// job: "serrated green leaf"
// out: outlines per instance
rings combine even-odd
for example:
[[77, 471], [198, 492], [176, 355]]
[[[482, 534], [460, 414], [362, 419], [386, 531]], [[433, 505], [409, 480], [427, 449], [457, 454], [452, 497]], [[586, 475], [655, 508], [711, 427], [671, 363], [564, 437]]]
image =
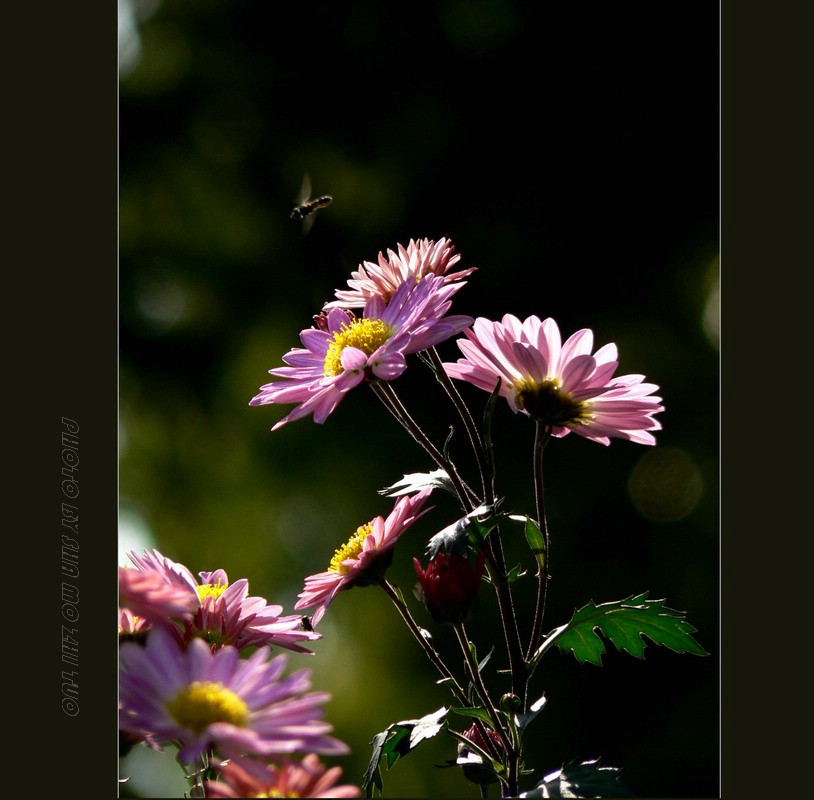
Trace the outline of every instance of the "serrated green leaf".
[[571, 650], [578, 662], [602, 665], [601, 657], [606, 651], [599, 631], [620, 650], [642, 659], [646, 645], [645, 636], [655, 644], [662, 645], [678, 653], [709, 655], [690, 635], [697, 631], [684, 619], [685, 613], [664, 607], [664, 600], [646, 600], [648, 592], [621, 600], [597, 605], [590, 601], [587, 605], [575, 612], [570, 622], [562, 628], [556, 642], [562, 652]]
[[618, 798], [629, 797], [630, 793], [619, 781], [620, 768], [601, 766], [598, 758], [577, 764], [571, 763], [563, 766], [563, 768], [545, 776], [534, 789], [518, 795], [522, 798]]
[[388, 770], [401, 758], [407, 755], [423, 741], [436, 735], [445, 725], [444, 719], [450, 709], [443, 707], [419, 719], [405, 720], [392, 724], [384, 731], [376, 735], [372, 741], [373, 751], [372, 756], [364, 775], [362, 785], [367, 797], [371, 797], [374, 786], [381, 792], [383, 786], [379, 764], [384, 757]]

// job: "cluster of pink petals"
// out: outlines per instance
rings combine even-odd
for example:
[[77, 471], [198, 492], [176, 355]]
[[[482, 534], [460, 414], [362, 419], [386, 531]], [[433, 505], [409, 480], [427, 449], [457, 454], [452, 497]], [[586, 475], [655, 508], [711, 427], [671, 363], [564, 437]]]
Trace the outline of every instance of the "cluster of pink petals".
[[341, 372], [336, 375], [325, 375], [325, 363], [332, 340], [353, 320], [349, 313], [334, 307], [327, 315], [327, 330], [312, 327], [301, 332], [300, 338], [304, 348], [294, 348], [282, 358], [287, 366], [270, 370], [270, 374], [284, 379], [263, 385], [258, 394], [249, 402], [251, 406], [282, 403], [299, 403], [290, 413], [273, 426], [272, 431], [289, 422], [311, 414], [316, 423], [323, 423], [349, 391], [366, 380], [392, 381], [401, 375], [407, 367], [405, 356], [434, 346], [467, 328], [473, 321], [471, 317], [460, 315], [445, 316], [451, 305], [451, 297], [465, 284], [461, 283], [446, 283], [444, 278], [429, 274], [416, 283], [411, 279], [400, 284], [388, 303], [376, 294], [366, 301], [362, 319], [381, 321], [393, 329], [393, 333], [372, 354], [355, 347], [346, 345], [341, 352]]
[[502, 379], [500, 395], [506, 398], [513, 410], [528, 413], [522, 406], [521, 391], [528, 382], [558, 381], [559, 393], [587, 409], [587, 417], [573, 424], [553, 425], [552, 435], [560, 437], [572, 432], [608, 446], [612, 437], [649, 445], [656, 444], [650, 431], [662, 428], [652, 415], [664, 410], [660, 398], [652, 395], [659, 387], [643, 382], [644, 375], [628, 375], [613, 377], [618, 365], [616, 344], [606, 344], [592, 355], [593, 335], [589, 328], [576, 332], [563, 343], [558, 326], [553, 319], [542, 320], [532, 315], [522, 322], [514, 315], [505, 315], [500, 323], [480, 317], [457, 343], [464, 357], [455, 363], [444, 363], [445, 370], [451, 377], [469, 382], [488, 392], [494, 391], [498, 378]]
[[471, 274], [477, 268], [470, 268], [452, 273], [448, 272], [460, 259], [460, 254], [454, 254], [454, 247], [445, 237], [436, 242], [426, 239], [417, 241], [411, 240], [406, 248], [398, 243], [397, 252], [387, 249], [387, 257], [380, 251], [377, 264], [365, 260], [346, 282], [351, 289], [340, 289], [335, 292], [336, 300], [326, 303], [324, 308], [362, 308], [371, 297], [377, 296], [387, 302], [402, 284], [410, 281], [417, 283], [426, 275], [442, 276], [445, 283], [457, 281]]
[[205, 783], [206, 797], [223, 798], [278, 797], [305, 798], [352, 798], [361, 796], [360, 788], [352, 785], [337, 785], [342, 773], [341, 767], [326, 768], [315, 754], [309, 754], [299, 762], [266, 763], [246, 758], [234, 758], [221, 767], [218, 780]]
[[191, 618], [199, 604], [196, 593], [190, 592], [186, 586], [176, 585], [167, 581], [161, 574], [154, 572], [145, 572], [139, 569], [118, 567], [118, 596], [120, 611], [120, 630], [131, 633], [143, 630], [153, 624], [166, 624], [172, 619]]
[[[200, 572], [200, 584], [188, 568], [171, 560], [155, 549], [140, 556], [131, 551], [128, 556], [143, 574], [160, 577], [168, 585], [186, 593], [194, 599], [194, 612], [181, 619], [182, 627], [174, 626], [172, 630], [182, 644], [194, 638], [204, 638], [213, 646], [232, 645], [241, 650], [250, 646], [277, 646], [298, 652], [312, 653], [299, 643], [321, 638], [321, 634], [303, 629], [300, 615], [281, 616], [283, 609], [281, 605], [269, 605], [264, 598], [249, 596], [249, 585], [245, 578], [230, 584], [227, 573], [221, 569], [211, 572]], [[219, 596], [206, 596], [199, 598], [198, 589], [203, 586], [226, 587]]]
[[[345, 744], [329, 736], [332, 726], [322, 720], [323, 704], [331, 697], [324, 693], [310, 693], [310, 670], [301, 670], [283, 678], [287, 656], [270, 657], [270, 648], [262, 647], [243, 660], [236, 648], [227, 645], [213, 652], [202, 640], [192, 640], [185, 649], [163, 628], [155, 628], [142, 645], [128, 642], [120, 646], [121, 669], [119, 688], [121, 731], [139, 736], [150, 736], [160, 743], [178, 743], [180, 762], [192, 762], [211, 747], [224, 759], [246, 754], [265, 756], [296, 753], [346, 754], [350, 749]], [[178, 695], [196, 683], [216, 685], [238, 697], [249, 711], [244, 724], [216, 720], [197, 731], [172, 716], [172, 703]]]
[[400, 536], [418, 519], [432, 509], [423, 507], [433, 488], [427, 488], [411, 496], [404, 496], [398, 499], [393, 509], [386, 519], [379, 516], [370, 522], [372, 532], [365, 538], [360, 552], [357, 557], [344, 560], [341, 564], [342, 570], [329, 570], [307, 577], [304, 586], [294, 610], [299, 610], [317, 607], [312, 618], [312, 624], [316, 625], [322, 618], [327, 608], [339, 592], [352, 587], [372, 564], [378, 559], [393, 549]]

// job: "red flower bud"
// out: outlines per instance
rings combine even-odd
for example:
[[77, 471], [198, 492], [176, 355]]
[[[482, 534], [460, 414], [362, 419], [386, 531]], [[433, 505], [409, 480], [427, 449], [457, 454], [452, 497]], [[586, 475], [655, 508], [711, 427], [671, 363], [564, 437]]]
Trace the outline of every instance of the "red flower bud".
[[473, 565], [468, 558], [440, 550], [423, 570], [417, 558], [413, 559], [416, 572], [419, 579], [422, 592], [422, 599], [428, 611], [436, 622], [454, 624], [463, 622], [476, 612], [479, 604], [479, 588], [484, 566], [485, 552], [481, 551]]
[[[493, 772], [476, 762], [480, 757], [476, 754], [463, 743], [459, 741], [458, 748], [458, 758], [463, 770], [464, 776], [473, 783], [484, 785], [496, 782], [497, 778]], [[463, 736], [488, 754], [490, 749], [477, 727], [474, 723], [470, 728], [463, 732]], [[485, 731], [493, 747], [501, 757], [504, 750], [502, 742], [498, 734], [489, 727], [485, 727]]]

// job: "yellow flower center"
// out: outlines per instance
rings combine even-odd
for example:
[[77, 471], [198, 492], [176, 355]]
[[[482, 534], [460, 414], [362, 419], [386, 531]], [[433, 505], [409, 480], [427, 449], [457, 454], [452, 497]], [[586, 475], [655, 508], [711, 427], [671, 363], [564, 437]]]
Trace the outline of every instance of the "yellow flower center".
[[300, 795], [295, 792], [282, 792], [273, 788], [261, 793], [250, 793], [247, 797], [254, 798], [300, 798]]
[[359, 527], [346, 543], [336, 550], [328, 569], [343, 574], [347, 574], [348, 568], [341, 563], [346, 560], [357, 558], [362, 550], [364, 540], [373, 532], [371, 524], [368, 523]]
[[228, 587], [228, 583], [219, 583], [215, 584], [205, 584], [197, 586], [196, 590], [200, 601], [202, 605], [206, 597], [219, 598]]
[[324, 375], [330, 377], [336, 376], [342, 373], [343, 369], [340, 358], [342, 350], [348, 346], [353, 346], [370, 356], [391, 337], [395, 329], [391, 326], [379, 319], [362, 318], [353, 320], [350, 324], [343, 323], [340, 329], [335, 332], [329, 344], [324, 363]]
[[523, 378], [514, 382], [515, 398], [518, 407], [523, 409], [534, 419], [546, 423], [559, 426], [571, 426], [585, 424], [595, 417], [590, 412], [590, 403], [574, 401], [569, 393], [561, 391], [561, 381], [557, 378], [547, 378], [542, 381], [537, 381], [532, 378]]
[[181, 689], [178, 693], [167, 705], [167, 711], [182, 726], [198, 734], [204, 731], [208, 725], [218, 722], [227, 722], [237, 726], [244, 726], [248, 720], [249, 712], [245, 703], [237, 694], [215, 682], [200, 682], [196, 681]]

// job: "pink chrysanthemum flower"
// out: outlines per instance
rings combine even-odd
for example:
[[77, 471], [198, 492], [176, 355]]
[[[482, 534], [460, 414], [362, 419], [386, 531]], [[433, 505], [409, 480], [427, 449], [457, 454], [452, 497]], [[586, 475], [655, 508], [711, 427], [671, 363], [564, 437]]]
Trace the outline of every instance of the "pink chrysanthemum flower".
[[129, 609], [120, 607], [119, 609], [118, 630], [120, 641], [125, 640], [140, 640], [152, 628], [146, 618], [134, 615]]
[[362, 308], [371, 297], [377, 296], [386, 302], [393, 296], [400, 285], [409, 279], [417, 283], [426, 275], [431, 274], [442, 277], [447, 284], [468, 276], [475, 271], [475, 267], [451, 273], [450, 269], [460, 260], [460, 254], [454, 254], [455, 248], [445, 237], [436, 242], [426, 239], [417, 241], [411, 240], [406, 248], [398, 244], [398, 253], [388, 248], [386, 257], [380, 251], [377, 264], [365, 260], [346, 282], [350, 288], [337, 290], [335, 294], [337, 299], [325, 304], [324, 309], [339, 308]]
[[659, 387], [643, 382], [644, 375], [613, 376], [618, 365], [616, 344], [607, 344], [592, 355], [593, 335], [589, 329], [582, 329], [562, 343], [559, 328], [552, 318], [544, 321], [533, 315], [522, 322], [514, 315], [505, 315], [500, 323], [480, 317], [457, 343], [464, 357], [455, 363], [444, 363], [445, 371], [453, 378], [467, 381], [489, 392], [494, 391], [498, 378], [502, 379], [500, 392], [515, 413], [519, 411], [551, 427], [552, 436], [561, 437], [572, 432], [608, 446], [612, 437], [650, 445], [655, 444], [655, 438], [648, 432], [662, 428], [652, 415], [664, 410], [660, 398], [651, 394]]
[[161, 576], [167, 584], [190, 592], [194, 599], [194, 614], [182, 620], [184, 626], [172, 628], [182, 645], [194, 638], [202, 638], [214, 648], [229, 644], [241, 649], [251, 646], [277, 646], [298, 652], [312, 653], [298, 643], [318, 639], [321, 635], [303, 628], [301, 615], [280, 616], [283, 610], [281, 605], [268, 605], [264, 598], [248, 596], [248, 580], [241, 579], [230, 584], [227, 573], [221, 569], [211, 572], [200, 572], [200, 584], [188, 568], [171, 560], [155, 549], [150, 553], [146, 552], [141, 556], [131, 551], [128, 556], [142, 573]]
[[361, 796], [360, 788], [352, 785], [336, 785], [342, 774], [342, 767], [327, 768], [314, 753], [303, 757], [302, 762], [266, 763], [246, 758], [233, 759], [221, 767], [219, 779], [205, 783], [205, 797], [226, 798], [276, 797], [281, 798], [352, 798]]
[[317, 607], [311, 623], [315, 626], [322, 618], [327, 608], [339, 592], [357, 586], [371, 585], [381, 580], [392, 561], [393, 549], [400, 536], [418, 519], [430, 510], [422, 508], [432, 489], [427, 488], [412, 496], [400, 497], [386, 520], [379, 516], [358, 528], [344, 545], [337, 548], [327, 570], [306, 578], [304, 587], [295, 606], [295, 610]]
[[169, 624], [171, 619], [190, 618], [199, 605], [196, 595], [187, 588], [169, 583], [159, 574], [119, 566], [118, 575], [118, 588], [120, 612], [119, 632], [134, 633], [142, 632], [154, 624]]
[[289, 414], [273, 426], [272, 431], [286, 423], [311, 414], [316, 423], [323, 423], [349, 390], [366, 380], [392, 381], [401, 375], [407, 367], [405, 356], [436, 345], [471, 325], [473, 318], [460, 315], [444, 317], [451, 304], [451, 297], [464, 283], [445, 284], [443, 276], [427, 275], [417, 284], [411, 279], [402, 283], [387, 304], [377, 295], [366, 300], [363, 317], [355, 318], [342, 309], [334, 308], [328, 314], [323, 327], [304, 330], [299, 336], [306, 349], [293, 349], [282, 358], [288, 366], [271, 369], [269, 373], [284, 379], [264, 385], [250, 402], [252, 406], [281, 403], [299, 403]]
[[120, 649], [120, 729], [139, 736], [152, 735], [159, 743], [178, 742], [180, 761], [189, 763], [211, 748], [224, 758], [247, 754], [266, 756], [296, 753], [346, 754], [350, 749], [345, 744], [327, 735], [333, 728], [322, 720], [322, 705], [331, 697], [324, 693], [310, 693], [310, 670], [301, 670], [283, 678], [287, 656], [281, 655], [269, 659], [270, 648], [260, 648], [247, 658], [241, 659], [237, 649], [227, 645], [213, 652], [203, 640], [193, 639], [185, 649], [163, 628], [156, 628], [149, 634], [143, 647], [133, 643], [124, 643]]

